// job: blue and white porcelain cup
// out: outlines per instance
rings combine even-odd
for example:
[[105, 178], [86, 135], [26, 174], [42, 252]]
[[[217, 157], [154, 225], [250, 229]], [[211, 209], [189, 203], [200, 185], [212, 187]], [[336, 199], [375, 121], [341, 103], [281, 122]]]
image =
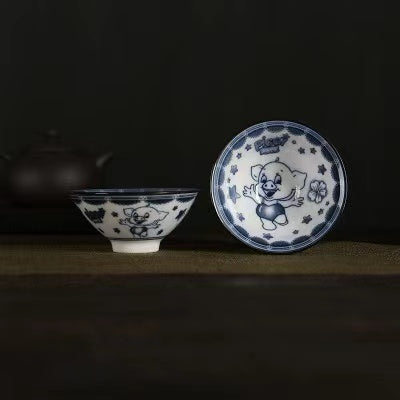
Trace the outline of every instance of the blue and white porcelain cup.
[[110, 240], [114, 252], [127, 253], [148, 253], [158, 251], [161, 241], [179, 224], [189, 211], [198, 193], [197, 189], [170, 188], [166, 189], [152, 188], [148, 189], [85, 189], [72, 191], [71, 198], [85, 217], [97, 231]]

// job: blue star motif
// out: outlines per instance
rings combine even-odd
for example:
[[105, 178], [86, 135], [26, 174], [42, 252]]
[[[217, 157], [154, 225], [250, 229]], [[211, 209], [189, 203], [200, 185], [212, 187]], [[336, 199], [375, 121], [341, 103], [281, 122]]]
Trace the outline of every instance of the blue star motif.
[[274, 237], [269, 233], [264, 233], [263, 235], [263, 239], [264, 238], [268, 240], [272, 239]]
[[327, 207], [329, 205], [329, 201], [328, 201], [325, 203]]
[[230, 183], [231, 181], [230, 177], [229, 179], [228, 177], [227, 182]]
[[173, 208], [173, 212], [174, 211], [178, 209], [178, 206], [174, 206]]
[[303, 223], [308, 224], [312, 219], [313, 218], [309, 215], [305, 216], [304, 215], [302, 222]]
[[316, 154], [316, 149], [314, 148], [310, 148], [310, 152], [313, 154]]
[[243, 220], [245, 220], [244, 215], [243, 217], [242, 213], [237, 213], [237, 216], [241, 223]]
[[118, 217], [118, 213], [114, 211], [110, 214], [114, 217]]
[[181, 219], [184, 215], [186, 213], [186, 209], [182, 210], [180, 210], [178, 214], [175, 218], [177, 220]]
[[231, 199], [234, 204], [236, 204], [236, 200], [241, 197], [239, 193], [237, 193], [236, 186], [237, 185], [234, 185], [228, 188], [228, 194], [229, 198]]
[[318, 214], [321, 215], [322, 214], [324, 210], [321, 208], [320, 210], [319, 208]]
[[230, 171], [234, 176], [238, 171], [237, 165], [232, 165], [230, 169]]
[[291, 233], [296, 234], [300, 233], [299, 232], [298, 230], [295, 230]]
[[292, 144], [296, 144], [297, 143], [296, 140], [292, 140]]
[[246, 151], [248, 151], [253, 147], [249, 144], [247, 144], [245, 147]]
[[320, 165], [318, 167], [318, 173], [322, 174], [323, 176], [326, 171], [326, 169], [324, 165], [324, 164]]
[[238, 158], [236, 159], [240, 159], [242, 156], [241, 152], [240, 154], [239, 152], [236, 157]]
[[305, 149], [301, 147], [298, 149], [298, 151], [300, 154], [304, 154], [305, 153]]
[[157, 234], [158, 235], [162, 234], [163, 232], [162, 228], [161, 230], [158, 231]]
[[114, 228], [113, 230], [115, 231], [113, 232], [120, 233], [120, 229], [118, 228]]

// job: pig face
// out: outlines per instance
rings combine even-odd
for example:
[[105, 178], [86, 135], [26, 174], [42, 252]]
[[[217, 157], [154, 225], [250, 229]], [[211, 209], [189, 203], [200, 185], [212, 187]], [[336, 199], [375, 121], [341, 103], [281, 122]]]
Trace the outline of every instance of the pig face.
[[168, 214], [168, 212], [159, 211], [153, 207], [149, 206], [143, 206], [136, 208], [128, 208], [124, 209], [125, 215], [130, 218], [128, 220], [131, 225], [136, 226], [141, 226], [145, 227], [146, 226], [157, 225], [158, 222], [164, 219]]
[[264, 166], [260, 164], [256, 165], [251, 168], [251, 174], [254, 180], [257, 181], [256, 190], [258, 195], [262, 198], [268, 201], [275, 200], [283, 200], [289, 198], [296, 189], [301, 189], [304, 187], [307, 174], [296, 170], [292, 171], [286, 164], [278, 161], [274, 161], [266, 164]]

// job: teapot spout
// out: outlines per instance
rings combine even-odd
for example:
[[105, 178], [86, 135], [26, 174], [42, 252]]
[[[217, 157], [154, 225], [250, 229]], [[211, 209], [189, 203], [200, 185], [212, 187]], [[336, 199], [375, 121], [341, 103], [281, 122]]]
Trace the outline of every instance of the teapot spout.
[[0, 158], [4, 160], [5, 161], [11, 161], [12, 157], [9, 154], [3, 153], [1, 155], [0, 153]]
[[114, 153], [110, 152], [105, 154], [104, 154], [98, 157], [97, 156], [96, 162], [96, 166], [97, 168], [101, 168], [112, 158], [113, 154]]

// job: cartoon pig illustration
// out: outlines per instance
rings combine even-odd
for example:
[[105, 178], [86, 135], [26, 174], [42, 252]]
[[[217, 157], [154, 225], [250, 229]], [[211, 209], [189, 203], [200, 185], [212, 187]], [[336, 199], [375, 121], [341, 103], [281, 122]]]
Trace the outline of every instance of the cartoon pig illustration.
[[159, 222], [165, 219], [169, 212], [159, 211], [155, 207], [148, 206], [144, 206], [136, 208], [127, 208], [123, 209], [124, 213], [128, 218], [120, 220], [120, 224], [130, 226], [130, 230], [134, 237], [144, 238], [148, 236], [148, 229], [156, 229], [160, 226]]
[[303, 204], [304, 197], [298, 197], [299, 192], [305, 185], [307, 174], [296, 170], [292, 170], [285, 164], [277, 160], [263, 165], [259, 164], [251, 167], [251, 172], [252, 178], [258, 183], [249, 185], [250, 187], [244, 186], [243, 195], [250, 198], [257, 204], [256, 211], [261, 220], [264, 230], [276, 230], [277, 224], [285, 226], [288, 222], [285, 209], [292, 206], [299, 207]]

